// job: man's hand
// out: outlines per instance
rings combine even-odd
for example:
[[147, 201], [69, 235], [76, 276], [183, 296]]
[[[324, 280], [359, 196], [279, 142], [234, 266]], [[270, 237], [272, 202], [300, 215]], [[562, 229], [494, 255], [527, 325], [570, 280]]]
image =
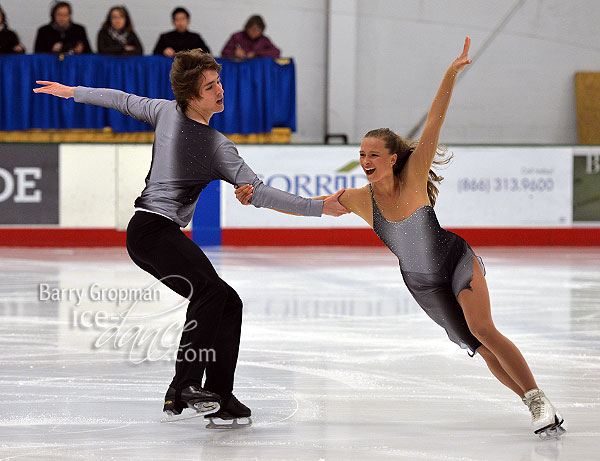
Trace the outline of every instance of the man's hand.
[[84, 51], [85, 50], [84, 45], [82, 42], [78, 42], [76, 46], [73, 51], [76, 54], [82, 54]]
[[236, 199], [243, 205], [250, 205], [249, 201], [252, 196], [253, 188], [251, 184], [247, 184], [242, 186], [235, 186], [235, 191]]
[[344, 193], [345, 189], [342, 189], [324, 199], [322, 215], [323, 214], [337, 217], [349, 213], [349, 212], [345, 207], [340, 204], [338, 199], [340, 195]]
[[172, 47], [168, 47], [164, 49], [163, 54], [163, 55], [168, 57], [172, 57], [175, 55], [175, 51]]
[[56, 82], [46, 81], [36, 81], [36, 83], [44, 86], [32, 89], [36, 93], [44, 93], [49, 94], [67, 99], [74, 97], [74, 91], [75, 87], [69, 87]]
[[57, 42], [53, 45], [52, 49], [52, 53], [53, 52], [57, 53], [61, 51], [63, 46], [62, 42]]

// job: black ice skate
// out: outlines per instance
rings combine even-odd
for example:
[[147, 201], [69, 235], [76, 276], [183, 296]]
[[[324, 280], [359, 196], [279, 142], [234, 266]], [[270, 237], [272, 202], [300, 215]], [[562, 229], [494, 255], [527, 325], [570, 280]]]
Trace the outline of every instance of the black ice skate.
[[[165, 396], [165, 401], [163, 410], [168, 417], [161, 422], [170, 422], [183, 420], [206, 415], [217, 412], [220, 408], [220, 395], [205, 390], [198, 386], [193, 385], [187, 387], [182, 390], [179, 399], [177, 397], [177, 391], [172, 387], [169, 388]], [[183, 414], [182, 413], [185, 408], [191, 408], [196, 412]]]
[[205, 428], [212, 429], [235, 429], [252, 426], [251, 414], [251, 410], [243, 404], [232, 394], [230, 396], [222, 400], [220, 410], [204, 417], [210, 421]]

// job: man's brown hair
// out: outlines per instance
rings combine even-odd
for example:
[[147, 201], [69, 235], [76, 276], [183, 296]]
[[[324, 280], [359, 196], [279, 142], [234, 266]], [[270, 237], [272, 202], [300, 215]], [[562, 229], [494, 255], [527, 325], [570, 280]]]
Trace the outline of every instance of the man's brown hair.
[[173, 92], [178, 105], [184, 113], [187, 109], [189, 104], [188, 100], [195, 97], [199, 97], [199, 90], [203, 77], [204, 70], [214, 70], [217, 72], [221, 72], [221, 66], [210, 54], [203, 52], [201, 48], [196, 49], [181, 51], [175, 54], [174, 60], [170, 72], [170, 78]]

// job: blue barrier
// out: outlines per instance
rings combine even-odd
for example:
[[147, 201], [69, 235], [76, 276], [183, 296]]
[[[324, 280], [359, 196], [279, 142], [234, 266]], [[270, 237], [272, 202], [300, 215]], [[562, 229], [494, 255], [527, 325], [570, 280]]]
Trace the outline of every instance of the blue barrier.
[[198, 200], [193, 218], [192, 231], [192, 238], [194, 242], [200, 246], [221, 245], [220, 206], [220, 192], [221, 180], [213, 181], [202, 191]]
[[[34, 94], [35, 80], [53, 80], [69, 85], [113, 88], [151, 98], [174, 99], [168, 75], [173, 59], [161, 56], [121, 57], [93, 55], [65, 56], [63, 61], [56, 55], [0, 55], [0, 131], [39, 129], [102, 129], [109, 126], [114, 132], [128, 132], [151, 131], [151, 127], [113, 110], [81, 104], [45, 95]], [[216, 59], [222, 66], [221, 77], [225, 91], [225, 111], [211, 118], [211, 126], [224, 133], [250, 134], [271, 132], [274, 127], [286, 127], [296, 131], [295, 70], [293, 60], [288, 64], [280, 65], [269, 57], [239, 62], [223, 59]]]

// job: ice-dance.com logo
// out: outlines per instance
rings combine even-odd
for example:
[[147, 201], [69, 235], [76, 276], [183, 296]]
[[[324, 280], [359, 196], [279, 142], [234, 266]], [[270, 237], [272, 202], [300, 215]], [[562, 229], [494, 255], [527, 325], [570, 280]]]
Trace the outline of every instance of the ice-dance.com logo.
[[[92, 344], [93, 349], [109, 349], [127, 351], [130, 362], [137, 364], [150, 361], [170, 360], [192, 362], [213, 362], [217, 359], [215, 349], [195, 348], [187, 338], [193, 338], [198, 325], [196, 320], [185, 321], [177, 320], [164, 322], [159, 320], [187, 305], [193, 294], [193, 284], [183, 276], [173, 275], [156, 280], [149, 286], [141, 289], [103, 288], [94, 282], [87, 289], [75, 288], [53, 288], [48, 284], [40, 284], [38, 293], [40, 302], [59, 301], [73, 303], [70, 319], [71, 328], [99, 332]], [[140, 303], [160, 301], [160, 292], [155, 286], [160, 282], [164, 282], [175, 278], [182, 280], [189, 286], [189, 295], [176, 304], [159, 311], [145, 314], [139, 309]], [[126, 308], [117, 313], [94, 309], [86, 309], [81, 305], [84, 300], [92, 302], [107, 302]], [[179, 344], [180, 335], [187, 340]]]

